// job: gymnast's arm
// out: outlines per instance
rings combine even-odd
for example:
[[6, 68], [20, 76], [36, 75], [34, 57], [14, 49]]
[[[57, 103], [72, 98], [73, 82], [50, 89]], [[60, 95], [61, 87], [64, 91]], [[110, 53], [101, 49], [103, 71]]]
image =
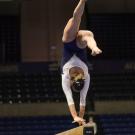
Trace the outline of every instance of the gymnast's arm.
[[72, 95], [72, 92], [70, 86], [70, 80], [66, 75], [62, 74], [62, 87], [66, 97], [68, 104], [70, 112], [75, 122], [81, 122], [85, 121], [81, 118], [77, 116], [77, 114], [74, 103]]
[[80, 26], [81, 20], [84, 10], [86, 0], [80, 0], [73, 13], [73, 17], [69, 19], [69, 20], [66, 25], [63, 33], [62, 41], [65, 42], [69, 42], [75, 39], [76, 36]]
[[75, 109], [74, 103], [72, 95], [72, 92], [70, 88], [70, 80], [66, 75], [62, 74], [62, 87], [66, 97], [70, 111], [73, 118], [77, 116], [77, 113]]
[[86, 96], [89, 88], [90, 82], [90, 77], [89, 73], [86, 77], [84, 87], [81, 91], [80, 94], [80, 106], [79, 117], [83, 118], [84, 117], [86, 102]]

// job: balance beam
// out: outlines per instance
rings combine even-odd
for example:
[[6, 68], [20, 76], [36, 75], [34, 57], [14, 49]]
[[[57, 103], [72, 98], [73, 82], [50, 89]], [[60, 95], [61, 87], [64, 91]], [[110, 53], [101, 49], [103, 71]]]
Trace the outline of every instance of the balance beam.
[[55, 134], [58, 135], [83, 135], [83, 126], [79, 126], [79, 127], [71, 129], [61, 133]]
[[85, 134], [90, 135], [94, 135], [94, 128], [96, 128], [95, 125], [91, 125], [88, 123], [83, 126], [80, 126], [76, 128], [71, 129], [61, 133], [55, 134], [58, 135], [85, 135], [83, 134], [87, 135]]

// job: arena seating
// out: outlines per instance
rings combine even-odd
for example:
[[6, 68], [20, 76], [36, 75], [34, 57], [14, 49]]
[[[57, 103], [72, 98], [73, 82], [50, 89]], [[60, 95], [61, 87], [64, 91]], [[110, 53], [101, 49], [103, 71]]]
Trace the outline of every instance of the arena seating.
[[94, 94], [94, 99], [97, 100], [128, 100], [135, 100], [135, 91], [134, 93], [135, 85], [135, 74], [133, 73], [121, 73], [119, 74], [96, 74], [92, 75], [91, 79], [92, 83], [92, 88], [91, 88]]
[[[66, 102], [66, 99], [61, 86], [61, 80], [60, 76], [61, 75], [56, 72], [52, 72], [48, 73], [1, 73], [0, 78], [0, 103], [11, 103], [9, 104], [16, 103], [25, 103], [32, 102], [30, 103], [36, 102], [34, 103], [41, 102]], [[135, 86], [134, 79], [135, 81], [135, 76], [132, 72], [132, 74], [92, 74], [91, 77], [91, 85], [90, 90], [88, 94], [90, 97], [92, 93], [94, 97], [93, 99], [96, 100], [135, 100], [135, 92], [134, 90]]]
[[76, 126], [71, 123], [71, 117], [67, 116], [49, 116], [43, 117], [39, 116], [41, 117], [4, 117], [0, 118], [0, 135], [53, 135], [60, 132], [70, 129], [75, 127]]
[[61, 90], [60, 75], [55, 73], [50, 72], [52, 73], [35, 73], [31, 74], [27, 73], [1, 73], [0, 80], [0, 102], [3, 103], [19, 103], [38, 102], [46, 102], [50, 101], [53, 102], [53, 101], [57, 102], [65, 100], [62, 89]]
[[[68, 130], [75, 127], [75, 125], [71, 123], [72, 120], [70, 116], [37, 116], [35, 117], [4, 117], [0, 118], [0, 134], [3, 135], [44, 135], [53, 135], [60, 132], [67, 130]], [[98, 135], [134, 135], [135, 131], [135, 115], [133, 114], [112, 114], [104, 115], [106, 114], [102, 115], [96, 115], [94, 116], [99, 122], [96, 121], [98, 125]], [[103, 133], [101, 132], [102, 130], [103, 132]], [[100, 121], [100, 125], [99, 124]]]
[[135, 114], [113, 114], [109, 115], [102, 115], [98, 116], [102, 125], [102, 128], [104, 132], [104, 135], [134, 135], [135, 133]]
[[[98, 57], [102, 59], [115, 59], [119, 60], [124, 59], [134, 59], [135, 57], [135, 52], [134, 54], [135, 46], [134, 47], [135, 39], [135, 19], [133, 19], [135, 16], [135, 14], [132, 13], [128, 14], [106, 14], [100, 13], [102, 14], [91, 14], [91, 11], [90, 14], [88, 12], [87, 19], [87, 28], [93, 32], [95, 36], [97, 43], [103, 51], [104, 53]], [[90, 58], [91, 60], [91, 56], [89, 56]]]

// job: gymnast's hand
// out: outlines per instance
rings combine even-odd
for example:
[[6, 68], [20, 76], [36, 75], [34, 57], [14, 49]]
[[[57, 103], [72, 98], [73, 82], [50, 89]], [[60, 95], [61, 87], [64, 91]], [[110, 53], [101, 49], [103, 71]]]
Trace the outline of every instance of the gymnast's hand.
[[85, 124], [85, 120], [82, 118], [77, 116], [73, 119], [75, 120], [71, 123], [76, 123], [76, 122], [80, 125], [84, 125]]
[[91, 49], [92, 51], [91, 55], [94, 56], [95, 56], [102, 53], [102, 50], [100, 49], [96, 46]]

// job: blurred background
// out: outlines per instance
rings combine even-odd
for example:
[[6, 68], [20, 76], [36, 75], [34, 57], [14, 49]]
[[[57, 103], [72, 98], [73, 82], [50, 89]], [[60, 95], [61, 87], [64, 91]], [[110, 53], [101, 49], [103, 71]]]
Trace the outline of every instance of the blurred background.
[[[0, 0], [0, 135], [52, 135], [69, 129], [75, 127], [72, 123], [72, 119], [69, 112], [65, 96], [61, 87], [61, 78], [59, 69], [61, 56], [62, 44], [61, 40], [64, 27], [66, 23], [71, 16], [74, 9], [78, 1], [68, 0]], [[98, 46], [103, 50], [103, 54], [93, 58], [89, 49], [88, 52], [89, 68], [91, 75], [91, 86], [90, 86], [87, 98], [86, 114], [85, 118], [88, 119], [89, 116], [93, 116], [98, 126], [98, 135], [135, 135], [135, 0], [119, 0], [115, 1], [107, 0], [88, 0], [85, 8], [85, 12], [82, 21], [81, 28], [90, 30], [94, 33]]]

